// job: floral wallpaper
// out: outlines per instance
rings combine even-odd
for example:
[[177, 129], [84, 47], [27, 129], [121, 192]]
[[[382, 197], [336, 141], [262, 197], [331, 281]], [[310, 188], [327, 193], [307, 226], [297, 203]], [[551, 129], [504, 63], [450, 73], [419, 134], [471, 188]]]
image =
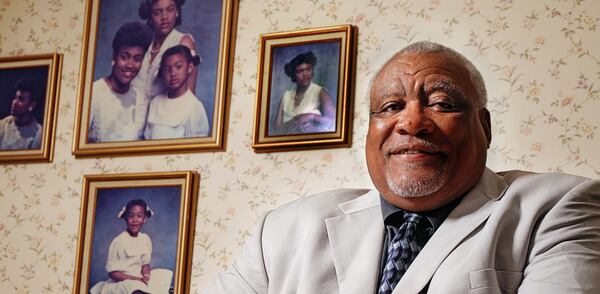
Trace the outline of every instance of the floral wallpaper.
[[[73, 282], [83, 174], [184, 170], [197, 170], [201, 175], [190, 292], [198, 293], [213, 280], [214, 276], [229, 265], [252, 230], [255, 221], [261, 213], [278, 205], [325, 190], [340, 187], [371, 187], [364, 159], [364, 137], [367, 131], [368, 111], [367, 87], [375, 70], [395, 51], [413, 41], [432, 40], [456, 49], [474, 61], [484, 75], [488, 88], [493, 124], [493, 143], [488, 152], [488, 165], [495, 170], [512, 169], [528, 169], [538, 171], [561, 171], [600, 178], [600, 117], [596, 114], [600, 106], [600, 32], [600, 2], [589, 0], [541, 0], [537, 1], [483, 0], [450, 1], [446, 0], [413, 1], [409, 0], [241, 0], [239, 9], [227, 150], [223, 152], [103, 158], [75, 159], [71, 151], [85, 4], [83, 0], [0, 0], [0, 56], [61, 52], [64, 60], [54, 161], [50, 163], [19, 165], [0, 165], [0, 288], [6, 293], [70, 293]], [[357, 25], [359, 32], [355, 93], [354, 138], [352, 148], [258, 154], [251, 150], [253, 115], [255, 99], [258, 40], [261, 33], [327, 26], [347, 23]]]

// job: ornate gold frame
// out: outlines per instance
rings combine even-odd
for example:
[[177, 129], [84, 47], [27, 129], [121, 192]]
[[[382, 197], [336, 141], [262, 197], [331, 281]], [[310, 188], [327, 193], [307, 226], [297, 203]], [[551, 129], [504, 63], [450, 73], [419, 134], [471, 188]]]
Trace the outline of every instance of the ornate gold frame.
[[173, 153], [210, 151], [219, 151], [225, 149], [231, 88], [231, 81], [235, 43], [235, 35], [237, 22], [238, 0], [222, 0], [222, 9], [220, 33], [219, 55], [216, 76], [214, 112], [212, 123], [212, 131], [210, 137], [157, 140], [143, 140], [123, 142], [87, 143], [87, 135], [89, 120], [90, 99], [95, 61], [96, 38], [99, 24], [100, 6], [100, 0], [87, 0], [82, 48], [78, 98], [77, 102], [72, 153], [77, 157], [102, 156], [127, 156], [132, 154]]
[[[252, 147], [256, 153], [278, 151], [285, 151], [342, 147], [351, 147], [354, 75], [356, 54], [357, 30], [352, 24], [328, 27], [266, 34], [260, 35], [260, 46], [258, 68], [257, 95], [256, 99], [254, 129]], [[314, 133], [295, 135], [283, 135], [271, 136], [267, 134], [269, 119], [269, 111], [273, 55], [273, 48], [281, 46], [293, 46], [330, 41], [340, 41], [340, 62], [339, 66], [335, 132], [327, 133]]]
[[53, 158], [58, 105], [62, 67], [62, 55], [57, 53], [35, 55], [7, 57], [0, 58], [0, 70], [4, 70], [39, 67], [48, 67], [48, 72], [45, 95], [45, 103], [43, 120], [42, 124], [43, 128], [43, 132], [41, 140], [41, 145], [39, 149], [0, 150], [0, 164], [11, 163], [46, 162], [52, 162]]
[[173, 277], [175, 293], [185, 293], [189, 291], [193, 247], [199, 184], [200, 178], [196, 172], [192, 171], [178, 172], [137, 173], [127, 174], [85, 175], [83, 179], [83, 195], [81, 205], [76, 264], [74, 275], [73, 293], [88, 293], [90, 288], [89, 281], [91, 262], [91, 251], [95, 222], [97, 193], [98, 189], [119, 188], [154, 187], [179, 186], [181, 190], [178, 224], [177, 252], [175, 270]]

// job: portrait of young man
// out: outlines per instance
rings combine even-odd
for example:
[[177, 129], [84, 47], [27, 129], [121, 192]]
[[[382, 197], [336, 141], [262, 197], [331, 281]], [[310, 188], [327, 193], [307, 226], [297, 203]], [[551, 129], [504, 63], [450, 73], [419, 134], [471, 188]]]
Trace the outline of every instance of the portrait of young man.
[[48, 67], [34, 67], [30, 68], [25, 68], [4, 70], [0, 71], [0, 104], [0, 151], [15, 150], [32, 150], [41, 148], [42, 138], [43, 132], [44, 110], [46, 102], [46, 86], [48, 71]]
[[433, 42], [416, 42], [398, 51], [375, 73], [370, 86], [370, 117], [365, 149], [367, 167], [375, 189], [339, 189], [300, 199], [265, 213], [239, 256], [225, 272], [218, 275], [215, 284], [204, 293], [341, 293], [345, 294], [468, 293], [600, 293], [600, 181], [566, 174], [519, 171], [495, 172], [486, 167], [487, 151], [492, 140], [490, 113], [487, 108], [487, 94], [482, 75], [470, 61], [457, 51]]

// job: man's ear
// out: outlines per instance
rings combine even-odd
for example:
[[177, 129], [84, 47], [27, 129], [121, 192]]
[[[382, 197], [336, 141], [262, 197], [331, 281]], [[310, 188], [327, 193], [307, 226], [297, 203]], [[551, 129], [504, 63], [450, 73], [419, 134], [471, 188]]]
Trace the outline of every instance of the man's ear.
[[487, 147], [489, 148], [492, 139], [491, 124], [490, 112], [484, 107], [479, 110], [479, 117], [481, 125], [484, 131], [485, 135], [487, 139]]
[[32, 112], [34, 110], [37, 105], [37, 103], [34, 99], [34, 101], [31, 101], [31, 106], [30, 104], [29, 111]]

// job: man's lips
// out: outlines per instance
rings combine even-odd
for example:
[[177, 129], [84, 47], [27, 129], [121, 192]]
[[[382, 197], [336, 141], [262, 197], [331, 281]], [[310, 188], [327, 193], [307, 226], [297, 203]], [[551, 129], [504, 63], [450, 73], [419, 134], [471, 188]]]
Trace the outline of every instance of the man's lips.
[[398, 158], [402, 160], [421, 160], [428, 159], [436, 157], [444, 156], [446, 154], [443, 149], [436, 145], [427, 141], [421, 140], [417, 140], [420, 142], [414, 142], [404, 143], [389, 149], [386, 153], [386, 157], [394, 157]]
[[443, 153], [442, 148], [435, 144], [425, 140], [421, 139], [416, 140], [415, 139], [400, 143], [395, 146], [388, 148], [387, 153], [397, 154], [414, 153], [423, 153], [430, 154], [439, 153]]
[[430, 146], [418, 145], [404, 145], [397, 148], [396, 148], [389, 153], [394, 154], [432, 154], [441, 153], [440, 149], [429, 147]]
[[122, 70], [122, 74], [124, 77], [128, 77], [128, 78], [132, 77], [136, 75], [136, 73], [137, 72], [133, 71], [124, 70], [123, 72]]

